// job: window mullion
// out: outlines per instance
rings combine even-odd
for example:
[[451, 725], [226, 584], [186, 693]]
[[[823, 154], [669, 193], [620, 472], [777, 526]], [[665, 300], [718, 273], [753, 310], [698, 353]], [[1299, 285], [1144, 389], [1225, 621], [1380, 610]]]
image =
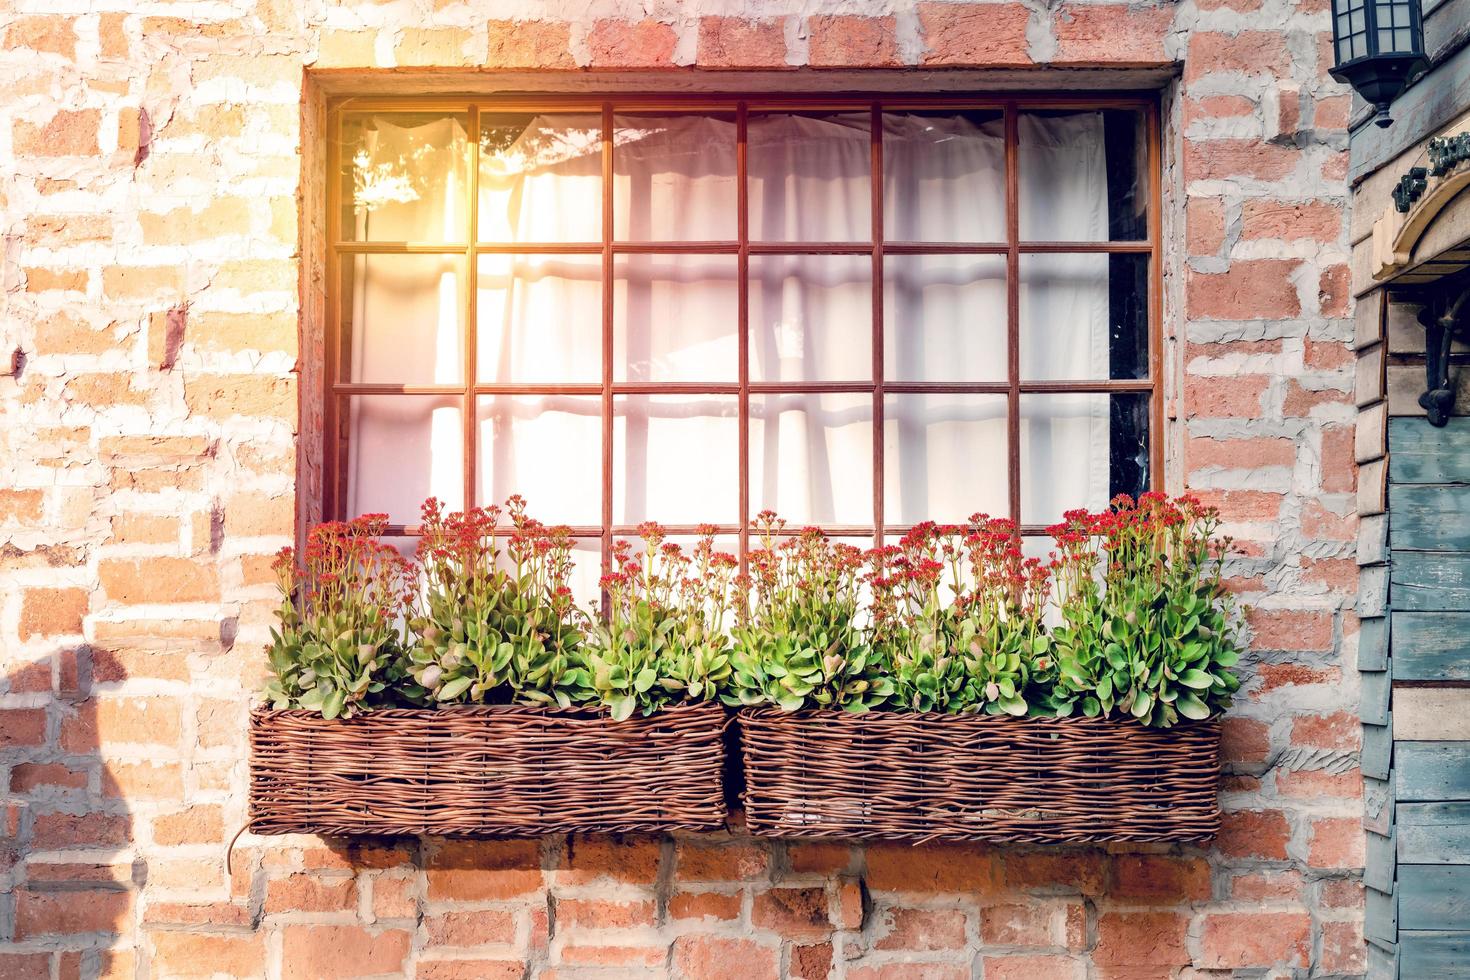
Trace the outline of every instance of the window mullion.
[[745, 572], [749, 547], [750, 503], [750, 434], [749, 329], [749, 229], [748, 225], [747, 148], [748, 108], [744, 101], [737, 104], [736, 129], [737, 239], [737, 304], [739, 404], [738, 408], [739, 478], [739, 530], [738, 547], [741, 571]]
[[885, 407], [884, 320], [884, 238], [883, 149], [882, 106], [876, 102], [870, 106], [870, 178], [872, 238], [872, 290], [871, 341], [874, 388], [873, 397], [873, 511], [875, 547], [882, 547], [885, 521], [884, 483], [885, 477], [884, 411]]
[[465, 253], [467, 259], [466, 282], [466, 317], [464, 327], [464, 393], [462, 413], [464, 444], [463, 501], [466, 509], [476, 505], [477, 443], [477, 397], [473, 388], [477, 380], [478, 286], [478, 265], [475, 247], [478, 237], [479, 174], [480, 170], [479, 150], [480, 140], [479, 106], [471, 105], [469, 109], [470, 167], [467, 189], [469, 200], [469, 218], [468, 241]]
[[1005, 108], [1005, 169], [1007, 244], [1007, 375], [1009, 383], [1007, 413], [1007, 455], [1008, 493], [1010, 517], [1019, 527], [1021, 521], [1020, 445], [1019, 294], [1019, 194], [1018, 157], [1018, 116], [1016, 103], [1008, 103]]
[[[613, 107], [611, 102], [604, 102], [601, 107], [602, 117], [602, 320], [602, 509], [602, 564], [607, 567], [611, 559], [613, 515], [613, 458], [614, 410], [613, 385], [614, 353], [613, 349], [614, 255], [612, 246], [614, 234]], [[606, 608], [607, 600], [604, 594], [602, 604]]]

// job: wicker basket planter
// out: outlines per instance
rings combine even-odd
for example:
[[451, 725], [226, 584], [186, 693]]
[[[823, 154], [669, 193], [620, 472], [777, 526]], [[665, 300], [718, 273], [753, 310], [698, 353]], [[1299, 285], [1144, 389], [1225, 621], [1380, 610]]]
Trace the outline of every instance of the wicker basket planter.
[[615, 723], [598, 711], [495, 706], [381, 710], [347, 721], [328, 721], [309, 711], [256, 709], [251, 716], [250, 829], [257, 834], [523, 836], [571, 832], [645, 832], [721, 829], [726, 813], [722, 784], [724, 710], [716, 704], [693, 704]]
[[744, 799], [748, 824], [753, 833], [773, 837], [1024, 842], [1045, 844], [1202, 841], [1218, 833], [1219, 723], [1189, 723], [1165, 731], [1115, 719], [1047, 719], [879, 712], [857, 715], [834, 712], [784, 713], [771, 707], [740, 712], [740, 740], [746, 780]]

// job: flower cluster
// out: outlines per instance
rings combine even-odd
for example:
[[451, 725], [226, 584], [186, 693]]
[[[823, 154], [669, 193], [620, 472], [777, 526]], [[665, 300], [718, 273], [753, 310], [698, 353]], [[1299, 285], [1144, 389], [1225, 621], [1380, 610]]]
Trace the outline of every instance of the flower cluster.
[[283, 549], [272, 563], [283, 598], [277, 614], [280, 629], [273, 628], [269, 660], [273, 673], [264, 694], [273, 707], [301, 707], [321, 712], [326, 718], [348, 717], [381, 704], [391, 703], [404, 679], [403, 644], [397, 618], [411, 597], [413, 577], [409, 564], [395, 549], [378, 541], [387, 526], [386, 515], [373, 514], [347, 522], [329, 522], [312, 528], [300, 561], [292, 548]]
[[524, 500], [513, 496], [506, 505], [447, 514], [436, 500], [425, 502], [417, 558], [411, 565], [379, 540], [387, 523], [380, 515], [315, 528], [300, 570], [288, 549], [278, 563], [284, 600], [272, 653], [271, 703], [310, 708], [335, 718], [385, 704], [514, 703], [601, 707], [618, 720], [680, 702], [718, 700], [733, 706], [1027, 715], [1125, 715], [1158, 728], [1218, 713], [1236, 690], [1239, 649], [1230, 598], [1220, 582], [1226, 542], [1216, 539], [1219, 515], [1193, 498], [1146, 493], [1136, 501], [1121, 496], [1102, 512], [1072, 511], [1051, 530], [1056, 549], [1046, 558], [1026, 555], [1015, 523], [978, 514], [959, 525], [918, 524], [895, 544], [866, 549], [832, 540], [815, 528], [792, 528], [769, 510], [753, 520], [746, 564], [715, 548], [716, 527], [705, 527], [687, 548], [653, 522], [639, 526], [637, 539], [614, 541], [598, 608], [582, 609], [572, 600], [572, 533], [529, 518]]

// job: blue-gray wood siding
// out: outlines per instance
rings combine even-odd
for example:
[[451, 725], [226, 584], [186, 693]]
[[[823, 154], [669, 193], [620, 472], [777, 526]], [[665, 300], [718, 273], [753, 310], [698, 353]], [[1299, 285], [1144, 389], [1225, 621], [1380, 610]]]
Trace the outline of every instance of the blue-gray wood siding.
[[1388, 430], [1389, 589], [1383, 617], [1364, 620], [1360, 641], [1364, 776], [1383, 787], [1369, 796], [1383, 812], [1367, 814], [1368, 840], [1365, 874], [1367, 897], [1365, 932], [1373, 948], [1369, 963], [1376, 976], [1470, 978], [1470, 742], [1393, 739], [1393, 686], [1470, 682], [1470, 418], [1455, 418], [1444, 428], [1431, 427], [1421, 418], [1391, 418]]

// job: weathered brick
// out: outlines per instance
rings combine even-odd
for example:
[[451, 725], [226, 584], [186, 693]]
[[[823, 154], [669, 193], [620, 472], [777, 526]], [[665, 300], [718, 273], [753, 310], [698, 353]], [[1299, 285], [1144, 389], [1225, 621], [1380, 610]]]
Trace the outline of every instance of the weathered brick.
[[615, 20], [599, 20], [593, 24], [586, 41], [590, 57], [590, 66], [596, 68], [673, 68], [673, 55], [678, 38], [672, 27], [658, 20], [646, 19], [633, 23]]
[[807, 19], [808, 45], [808, 64], [812, 67], [887, 67], [899, 64], [896, 18], [848, 14], [817, 15]]
[[737, 17], [718, 16], [701, 18], [698, 27], [697, 63], [702, 67], [715, 68], [788, 68], [784, 24], [779, 20], [753, 20]]
[[1201, 943], [1202, 951], [1201, 966], [1210, 969], [1226, 969], [1270, 966], [1301, 967], [1308, 961], [1311, 938], [1311, 922], [1308, 914], [1278, 911], [1240, 913], [1212, 912], [1205, 917]]
[[925, 48], [920, 62], [925, 65], [958, 67], [965, 66], [997, 67], [1029, 65], [1033, 62], [1028, 50], [1026, 34], [1029, 11], [1019, 3], [968, 3], [926, 2], [920, 1], [916, 7]]

